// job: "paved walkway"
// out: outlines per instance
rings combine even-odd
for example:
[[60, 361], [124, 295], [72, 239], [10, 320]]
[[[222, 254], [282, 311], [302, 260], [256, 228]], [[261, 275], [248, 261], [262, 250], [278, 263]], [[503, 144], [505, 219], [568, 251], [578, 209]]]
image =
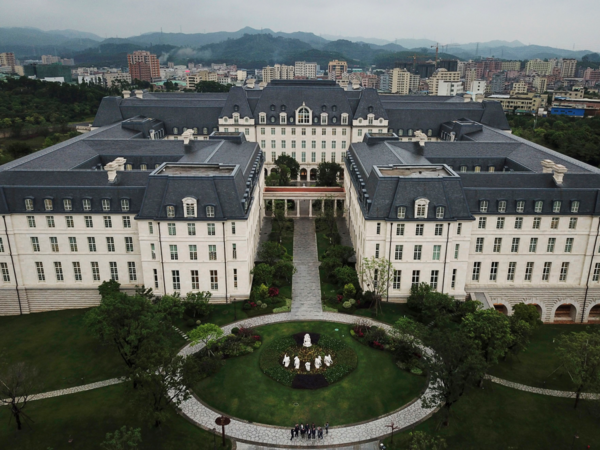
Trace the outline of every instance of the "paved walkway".
[[[576, 398], [576, 392], [570, 391], [563, 391], [539, 388], [521, 384], [498, 378], [487, 374], [484, 378], [488, 379], [494, 383], [518, 390], [548, 396], [568, 398]], [[580, 399], [591, 399], [595, 400], [600, 399], [600, 394], [592, 393], [582, 393]]]
[[317, 249], [315, 226], [314, 220], [301, 218], [294, 221], [293, 261], [297, 271], [293, 276], [292, 291], [292, 301], [291, 314], [294, 319], [319, 319], [323, 313], [321, 303], [321, 297], [319, 271], [319, 265]]
[[[349, 446], [337, 447], [321, 447], [321, 450], [326, 450], [330, 449], [335, 450], [379, 450], [378, 441], [374, 441], [366, 443]], [[239, 442], [236, 442], [236, 450], [292, 450], [295, 448], [290, 446], [282, 447], [277, 447], [277, 448]], [[297, 440], [301, 440], [299, 437]]]
[[[121, 383], [125, 381], [120, 378], [114, 378], [112, 379], [106, 380], [70, 388], [47, 392], [43, 393], [35, 394], [30, 397], [29, 401], [51, 398], [69, 394], [78, 393], [99, 388]], [[2, 404], [0, 402], [0, 407]]]

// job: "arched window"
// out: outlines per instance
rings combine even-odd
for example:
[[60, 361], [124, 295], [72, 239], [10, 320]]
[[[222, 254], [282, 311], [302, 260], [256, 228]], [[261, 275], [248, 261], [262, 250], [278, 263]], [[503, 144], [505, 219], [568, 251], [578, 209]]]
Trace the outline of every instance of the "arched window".
[[398, 129], [398, 136], [403, 136], [403, 129]]
[[130, 206], [129, 199], [124, 199], [126, 198], [122, 199], [121, 198], [120, 204], [121, 202], [121, 210], [124, 212], [126, 212], [130, 210]]
[[72, 211], [72, 200], [70, 199], [63, 199], [63, 206], [65, 211]]
[[182, 201], [184, 209], [184, 216], [187, 217], [197, 217], [196, 210], [197, 212], [197, 202], [195, 198], [191, 197], [187, 197], [182, 200]]
[[142, 163], [141, 165], [140, 163], [140, 170], [148, 170], [147, 164]]
[[460, 172], [467, 172], [468, 169], [466, 165], [461, 165], [460, 168]]
[[543, 201], [539, 200], [534, 202], [534, 212], [537, 213], [541, 213], [543, 209]]
[[323, 105], [322, 107], [322, 111], [325, 112], [327, 108], [326, 105]]
[[409, 136], [413, 136], [413, 129], [410, 129], [410, 127], [407, 131], [407, 135]]
[[174, 218], [175, 216], [175, 206], [170, 205], [166, 207], [166, 213], [168, 218]]
[[34, 208], [34, 204], [33, 199], [25, 199], [25, 209], [28, 211], [32, 211]]
[[427, 218], [427, 214], [428, 206], [429, 201], [426, 199], [419, 199], [415, 201], [415, 218]]
[[193, 128], [194, 134], [198, 134], [198, 128], [196, 127]]
[[285, 105], [281, 105], [281, 110], [282, 112], [286, 111], [286, 106]]
[[373, 113], [373, 108], [374, 107], [370, 106], [368, 108], [368, 113]]
[[427, 132], [427, 136], [430, 137], [432, 136], [432, 129], [428, 129]]
[[311, 115], [309, 109], [305, 107], [302, 107], [298, 109], [297, 116], [297, 123], [300, 124], [310, 124], [310, 117]]
[[210, 218], [215, 217], [215, 207], [213, 206], [206, 206], [206, 216]]
[[177, 135], [179, 130], [178, 131], [178, 127], [173, 127], [173, 134], [176, 135]]
[[208, 134], [208, 129], [209, 128], [205, 127], [203, 129], [203, 134], [206, 135]]
[[436, 209], [436, 219], [444, 219], [445, 211], [445, 207], [441, 206], [438, 206]]

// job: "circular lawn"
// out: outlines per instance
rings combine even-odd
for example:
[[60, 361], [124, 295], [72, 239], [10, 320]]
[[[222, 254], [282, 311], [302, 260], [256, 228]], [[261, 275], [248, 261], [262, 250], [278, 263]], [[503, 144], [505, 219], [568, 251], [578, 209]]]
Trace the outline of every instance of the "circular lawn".
[[[262, 336], [263, 345], [251, 354], [226, 360], [224, 367], [215, 375], [201, 381], [194, 388], [194, 392], [209, 406], [228, 415], [253, 422], [282, 426], [291, 426], [296, 423], [312, 422], [322, 424], [328, 421], [332, 427], [369, 420], [398, 409], [420, 395], [426, 384], [426, 378], [403, 371], [397, 367], [391, 354], [365, 346], [349, 336], [350, 325], [324, 322], [288, 322], [257, 327], [255, 331]], [[357, 354], [357, 368], [342, 379], [327, 387], [315, 390], [294, 389], [283, 385], [264, 374], [259, 365], [260, 355], [273, 341], [306, 331], [312, 333], [326, 334], [342, 341]]]

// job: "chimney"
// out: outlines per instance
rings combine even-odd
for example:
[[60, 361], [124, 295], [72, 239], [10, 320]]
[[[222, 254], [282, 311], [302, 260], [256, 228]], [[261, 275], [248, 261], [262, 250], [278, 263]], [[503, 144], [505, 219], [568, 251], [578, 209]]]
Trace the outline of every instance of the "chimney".
[[117, 172], [118, 171], [123, 171], [125, 168], [126, 159], [121, 157], [117, 158], [113, 161], [113, 164], [115, 164]]
[[194, 129], [189, 129], [182, 133], [184, 148], [184, 153], [187, 154], [192, 153], [192, 145], [190, 144], [190, 140], [194, 133]]
[[564, 175], [568, 170], [566, 167], [560, 164], [556, 164], [554, 167], [554, 175], [553, 177], [557, 186], [562, 186], [563, 182], [563, 179]]
[[552, 173], [554, 168], [555, 164], [552, 160], [546, 159], [541, 161], [542, 169], [542, 173]]
[[472, 96], [471, 94], [465, 94], [464, 97], [464, 102], [471, 102]]
[[484, 98], [484, 95], [480, 93], [477, 93], [475, 96], [475, 101], [477, 102], [481, 102], [479, 103], [483, 102]]
[[128, 90], [124, 90], [123, 93], [123, 98], [130, 98], [131, 93], [132, 92]]
[[136, 98], [143, 99], [143, 90], [135, 90], [135, 94]]
[[117, 165], [114, 161], [109, 163], [103, 168], [107, 171], [108, 177], [108, 182], [113, 185], [116, 181], [117, 173]]

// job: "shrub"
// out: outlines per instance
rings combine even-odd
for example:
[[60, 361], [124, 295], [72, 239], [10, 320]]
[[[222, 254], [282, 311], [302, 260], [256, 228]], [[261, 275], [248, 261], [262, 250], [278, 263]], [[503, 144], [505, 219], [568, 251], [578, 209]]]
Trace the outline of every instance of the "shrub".
[[232, 327], [231, 334], [236, 335], [238, 334], [240, 330], [239, 329], [238, 327], [234, 327], [233, 329]]
[[187, 314], [195, 318], [198, 317], [205, 317], [209, 315], [213, 308], [213, 306], [209, 304], [212, 294], [208, 291], [203, 292], [191, 292], [187, 294], [184, 300], [185, 309]]
[[293, 274], [297, 271], [294, 265], [290, 261], [284, 260], [279, 260], [273, 267], [274, 272], [274, 276], [277, 280], [281, 282], [285, 281], [288, 282], [292, 280]]
[[251, 272], [254, 276], [254, 282], [257, 286], [264, 285], [269, 286], [273, 284], [274, 271], [274, 267], [264, 263], [262, 263], [257, 265], [253, 268]]
[[262, 306], [262, 301], [259, 300], [255, 303], [259, 306]]
[[259, 306], [263, 309], [265, 309], [269, 306], [265, 303], [264, 303], [261, 305]]
[[268, 296], [271, 297], [275, 297], [279, 295], [279, 289], [275, 287], [272, 287], [268, 289]]
[[412, 367], [410, 370], [411, 373], [417, 375], [422, 375], [423, 373], [423, 372], [420, 368], [416, 367]]
[[334, 273], [335, 279], [338, 285], [344, 286], [348, 284], [352, 284], [357, 290], [359, 286], [358, 277], [356, 271], [352, 268], [348, 266], [344, 266], [340, 267], [334, 269]]
[[352, 304], [348, 301], [344, 301], [346, 302], [343, 302], [342, 306], [347, 309], [351, 308], [352, 306]]
[[365, 335], [365, 339], [367, 343], [375, 346], [376, 341], [383, 349], [383, 344], [387, 343], [388, 341], [387, 333], [381, 328], [374, 327], [369, 330]]
[[320, 267], [323, 271], [328, 279], [333, 281], [334, 277], [334, 273], [335, 269], [341, 267], [342, 265], [341, 261], [336, 258], [326, 258], [322, 260]]
[[262, 343], [261, 341], [256, 341], [254, 344], [254, 348], [258, 349], [259, 348], [261, 347]]
[[352, 298], [351, 297], [348, 301], [351, 305], [355, 305], [356, 304], [356, 300]]
[[353, 298], [355, 295], [356, 294], [356, 290], [353, 284], [351, 283], [347, 283], [349, 284], [345, 284], [343, 290], [343, 296], [346, 298]]
[[243, 304], [242, 309], [247, 311], [248, 309], [249, 311], [252, 307], [249, 301], [245, 301]]

